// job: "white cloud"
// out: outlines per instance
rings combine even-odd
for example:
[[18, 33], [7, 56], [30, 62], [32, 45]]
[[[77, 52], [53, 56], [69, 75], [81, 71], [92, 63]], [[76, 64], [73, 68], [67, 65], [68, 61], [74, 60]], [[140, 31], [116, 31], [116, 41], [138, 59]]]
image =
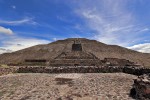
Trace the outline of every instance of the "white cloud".
[[57, 41], [57, 38], [53, 38], [54, 41]]
[[0, 48], [0, 54], [5, 53], [7, 53], [12, 52], [12, 51], [8, 49]]
[[10, 6], [14, 9], [16, 9], [16, 6], [14, 5]]
[[34, 21], [33, 18], [27, 18], [29, 17], [25, 18], [24, 18], [20, 20], [9, 21], [7, 20], [0, 20], [0, 24], [14, 25], [28, 24], [31, 24], [36, 25], [38, 23]]
[[150, 43], [145, 43], [141, 44], [134, 45], [132, 46], [127, 48], [131, 49], [141, 52], [146, 53], [150, 53]]
[[41, 44], [46, 44], [51, 42], [51, 41], [39, 39], [31, 38], [22, 38], [16, 37], [18, 38], [13, 38], [6, 40], [2, 42], [3, 46], [1, 47], [0, 48], [0, 54], [9, 52], [16, 51], [26, 48], [36, 45]]
[[76, 14], [82, 18], [87, 26], [93, 31], [95, 32], [94, 39], [96, 39], [99, 41], [110, 44], [116, 44], [121, 46], [125, 46], [125, 47], [132, 43], [132, 41], [138, 42], [138, 39], [139, 41], [141, 37], [138, 36], [143, 32], [148, 31], [150, 30], [145, 26], [140, 26], [136, 20], [136, 18], [132, 12], [127, 9], [128, 5], [132, 2], [129, 0], [114, 0], [116, 1], [110, 0], [94, 0], [94, 2], [91, 0], [87, 0], [83, 2], [85, 3], [78, 1], [79, 2], [74, 2], [74, 7]]
[[149, 28], [145, 28], [139, 31], [142, 32], [149, 31], [150, 29]]
[[0, 33], [7, 34], [13, 34], [13, 31], [11, 29], [0, 26]]

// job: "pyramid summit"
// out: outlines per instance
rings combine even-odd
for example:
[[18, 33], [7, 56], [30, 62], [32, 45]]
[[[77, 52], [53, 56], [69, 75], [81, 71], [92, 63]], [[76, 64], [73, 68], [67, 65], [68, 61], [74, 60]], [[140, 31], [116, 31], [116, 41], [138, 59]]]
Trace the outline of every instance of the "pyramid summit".
[[93, 65], [98, 66], [107, 61], [115, 65], [120, 65], [133, 64], [140, 65], [146, 67], [150, 67], [150, 54], [142, 53], [132, 50], [122, 47], [115, 45], [109, 45], [99, 42], [95, 40], [91, 40], [84, 38], [70, 38], [63, 40], [59, 40], [48, 44], [38, 45], [21, 50], [15, 52], [2, 54], [0, 56], [0, 63], [3, 64], [26, 65], [31, 64], [36, 65], [40, 64], [45, 65], [57, 66], [66, 65], [64, 66], [81, 65], [86, 66]]

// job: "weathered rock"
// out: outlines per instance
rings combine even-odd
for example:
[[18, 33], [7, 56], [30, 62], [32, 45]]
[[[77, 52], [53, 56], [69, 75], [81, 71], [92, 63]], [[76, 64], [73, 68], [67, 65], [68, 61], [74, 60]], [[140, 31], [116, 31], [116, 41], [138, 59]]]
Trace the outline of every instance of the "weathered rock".
[[130, 95], [131, 93], [131, 96], [137, 99], [142, 100], [150, 100], [150, 74], [145, 74], [143, 75], [138, 77], [138, 79], [135, 79], [134, 81], [133, 90], [132, 88]]
[[4, 68], [0, 67], [0, 76], [3, 75], [10, 74], [8, 73], [13, 73], [17, 72], [18, 68], [19, 67], [10, 67]]

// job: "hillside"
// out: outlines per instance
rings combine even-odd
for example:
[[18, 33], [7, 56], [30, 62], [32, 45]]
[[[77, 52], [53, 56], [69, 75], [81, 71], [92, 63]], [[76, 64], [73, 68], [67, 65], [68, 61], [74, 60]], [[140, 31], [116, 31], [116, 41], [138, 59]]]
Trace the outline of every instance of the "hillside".
[[[0, 55], [0, 63], [3, 64], [14, 63], [18, 63], [22, 62], [26, 59], [43, 59], [50, 60], [56, 57], [61, 53], [64, 51], [67, 52], [71, 51], [72, 45], [74, 42], [75, 38], [68, 38], [70, 39], [60, 40], [59, 40], [55, 42], [49, 43], [51, 44], [38, 45], [28, 48], [11, 53], [7, 53], [3, 54]], [[79, 41], [80, 39], [82, 45], [83, 51], [90, 52], [100, 59], [109, 58], [113, 58], [126, 59], [131, 61], [136, 62], [139, 64], [143, 65], [146, 67], [150, 67], [150, 54], [142, 53], [132, 50], [115, 45], [109, 45], [99, 42], [95, 40], [91, 40], [83, 38], [79, 38]]]

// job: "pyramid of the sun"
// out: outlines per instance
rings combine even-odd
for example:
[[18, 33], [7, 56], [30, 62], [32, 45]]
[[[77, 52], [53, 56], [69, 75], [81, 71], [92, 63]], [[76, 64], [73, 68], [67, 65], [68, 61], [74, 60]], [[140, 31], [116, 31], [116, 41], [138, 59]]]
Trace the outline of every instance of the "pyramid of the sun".
[[95, 55], [90, 52], [87, 52], [83, 50], [82, 44], [80, 40], [76, 39], [72, 45], [72, 48], [70, 52], [66, 52], [64, 51], [55, 58], [53, 59], [55, 60], [52, 60], [48, 63], [52, 66], [93, 66], [98, 65], [96, 66], [101, 65], [102, 65], [102, 63]]

